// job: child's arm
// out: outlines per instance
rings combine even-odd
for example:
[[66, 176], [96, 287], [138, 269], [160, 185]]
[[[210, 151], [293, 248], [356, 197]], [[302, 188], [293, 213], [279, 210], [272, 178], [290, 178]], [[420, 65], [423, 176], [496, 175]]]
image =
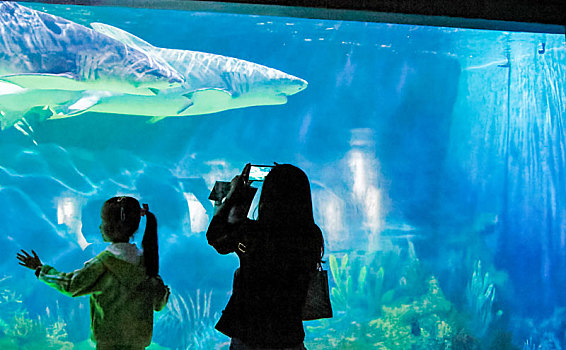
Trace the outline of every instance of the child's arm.
[[74, 297], [85, 295], [98, 291], [96, 287], [98, 279], [105, 273], [106, 269], [102, 263], [96, 258], [94, 258], [85, 263], [84, 267], [69, 273], [60, 272], [51, 266], [47, 265], [42, 266], [38, 276], [39, 280], [56, 289], [62, 293], [69, 296]]
[[45, 283], [66, 295], [74, 297], [92, 293], [97, 291], [96, 287], [96, 283], [106, 270], [100, 259], [96, 257], [86, 262], [83, 268], [69, 273], [60, 272], [48, 265], [43, 265], [37, 254], [32, 250], [33, 256], [23, 250], [16, 255], [20, 265], [30, 269], [35, 270], [36, 276]]

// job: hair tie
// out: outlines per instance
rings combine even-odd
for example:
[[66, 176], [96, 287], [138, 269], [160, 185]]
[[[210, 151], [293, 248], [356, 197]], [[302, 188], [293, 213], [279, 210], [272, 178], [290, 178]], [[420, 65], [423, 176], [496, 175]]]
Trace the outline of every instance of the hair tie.
[[149, 209], [148, 204], [144, 204], [146, 203], [142, 204], [143, 207], [140, 210], [140, 214], [141, 216], [145, 216], [148, 211], [149, 213]]
[[122, 203], [121, 203], [125, 198], [125, 196], [122, 196], [117, 198], [117, 203], [121, 204], [120, 205], [120, 221], [123, 222], [124, 222], [126, 218], [125, 215], [125, 211]]

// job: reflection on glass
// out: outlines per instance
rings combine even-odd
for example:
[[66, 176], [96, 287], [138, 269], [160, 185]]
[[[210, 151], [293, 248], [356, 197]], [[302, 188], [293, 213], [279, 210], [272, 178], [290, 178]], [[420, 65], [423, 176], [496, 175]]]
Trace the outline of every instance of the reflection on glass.
[[[166, 310], [156, 317], [153, 348], [227, 349], [228, 339], [212, 329], [231, 290], [230, 280], [237, 265], [237, 257], [222, 259], [207, 245], [204, 233], [215, 209], [208, 198], [215, 181], [230, 181], [247, 164], [291, 163], [305, 170], [311, 181], [315, 218], [324, 233], [335, 318], [305, 323], [306, 348], [399, 349], [533, 349], [566, 348], [562, 325], [566, 308], [566, 216], [565, 49], [564, 35], [197, 12], [0, 2], [8, 11], [0, 11], [0, 219], [4, 231], [0, 264], [0, 348], [93, 348], [88, 339], [88, 310], [35, 283], [35, 277], [15, 268], [14, 251], [34, 248], [45, 261], [71, 271], [105, 247], [99, 231], [101, 203], [114, 195], [129, 194], [148, 204], [158, 218], [162, 277], [174, 291]], [[254, 218], [262, 185], [257, 181], [258, 193], [248, 215]]]

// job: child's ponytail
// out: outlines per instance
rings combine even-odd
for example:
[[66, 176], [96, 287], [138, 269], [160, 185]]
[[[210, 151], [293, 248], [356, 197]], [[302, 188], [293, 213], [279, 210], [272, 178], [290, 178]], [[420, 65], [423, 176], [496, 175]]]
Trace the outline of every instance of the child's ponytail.
[[144, 261], [146, 272], [149, 277], [156, 277], [159, 272], [159, 259], [158, 248], [157, 225], [157, 221], [155, 215], [149, 211], [144, 204], [146, 220], [146, 226], [142, 242]]

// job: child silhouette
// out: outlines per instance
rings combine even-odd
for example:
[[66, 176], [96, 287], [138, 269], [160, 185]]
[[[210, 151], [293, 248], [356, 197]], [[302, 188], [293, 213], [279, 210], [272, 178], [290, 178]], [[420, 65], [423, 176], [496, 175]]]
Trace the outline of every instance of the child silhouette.
[[[115, 349], [126, 350], [143, 349], [151, 343], [153, 328], [153, 311], [160, 311], [166, 305], [170, 291], [158, 275], [157, 221], [155, 217], [149, 210], [147, 205], [142, 209], [136, 199], [131, 197], [113, 197], [105, 202], [101, 211], [102, 222], [100, 228], [104, 241], [112, 243], [109, 247], [92, 259], [86, 262], [82, 268], [69, 273], [60, 272], [51, 266], [43, 264], [34, 250], [31, 255], [22, 249], [17, 255], [20, 265], [34, 270], [38, 279], [66, 295], [74, 297], [90, 294], [91, 336], [99, 350]], [[147, 217], [145, 233], [142, 241], [143, 255], [134, 244], [128, 242], [138, 229], [140, 220], [143, 215]]]

